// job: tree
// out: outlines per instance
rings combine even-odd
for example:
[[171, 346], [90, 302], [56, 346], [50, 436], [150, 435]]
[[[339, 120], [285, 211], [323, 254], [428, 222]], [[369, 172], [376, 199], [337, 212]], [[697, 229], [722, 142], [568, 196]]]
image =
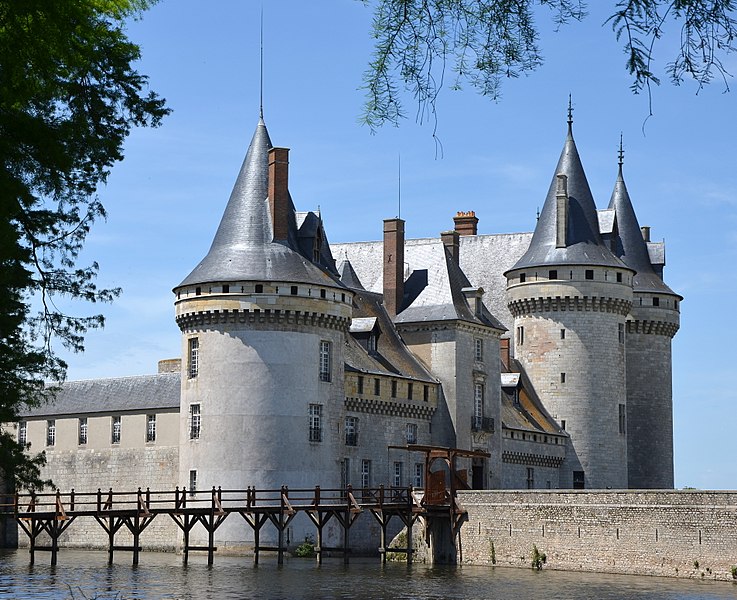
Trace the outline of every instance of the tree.
[[[60, 301], [109, 302], [120, 293], [118, 289], [102, 289], [95, 284], [98, 264], [79, 266], [77, 260], [87, 234], [95, 220], [106, 216], [96, 191], [107, 178], [114, 163], [123, 158], [123, 142], [133, 126], [157, 126], [168, 112], [163, 99], [147, 89], [147, 79], [132, 66], [140, 57], [140, 48], [125, 37], [125, 19], [138, 17], [156, 0], [83, 0], [50, 2], [46, 0], [0, 0], [0, 424], [17, 422], [21, 411], [51, 398], [57, 386], [44, 382], [62, 382], [67, 366], [54, 350], [56, 342], [73, 351], [83, 351], [86, 330], [103, 326], [103, 315], [77, 316], [59, 307]], [[32, 457], [19, 446], [10, 431], [0, 433], [0, 482], [3, 478], [20, 487], [43, 487], [39, 469], [46, 462], [43, 453]]]
[[[452, 88], [468, 83], [482, 94], [498, 99], [503, 78], [513, 78], [536, 69], [542, 62], [535, 18], [545, 11], [558, 27], [587, 16], [585, 0], [361, 0], [368, 5], [374, 5], [373, 35], [376, 41], [373, 58], [364, 76], [366, 94], [363, 121], [373, 130], [387, 122], [396, 124], [405, 116], [400, 98], [402, 88], [412, 94], [418, 103], [418, 120], [436, 116], [436, 99], [446, 80], [447, 70], [453, 73]], [[652, 68], [655, 46], [671, 27], [679, 37], [676, 54], [665, 70], [672, 83], [678, 85], [686, 78], [693, 78], [701, 88], [717, 76], [727, 83], [728, 73], [722, 59], [733, 51], [737, 30], [737, 3], [732, 0], [616, 0], [607, 22], [626, 55], [626, 69], [633, 77], [632, 90], [637, 93], [660, 83]]]

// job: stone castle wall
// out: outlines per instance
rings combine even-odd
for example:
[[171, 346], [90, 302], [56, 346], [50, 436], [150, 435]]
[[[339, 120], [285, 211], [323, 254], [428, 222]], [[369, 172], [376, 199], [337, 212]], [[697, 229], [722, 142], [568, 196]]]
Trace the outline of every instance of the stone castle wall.
[[462, 561], [471, 564], [492, 564], [492, 545], [497, 566], [531, 567], [533, 546], [546, 555], [545, 568], [566, 570], [733, 580], [731, 568], [737, 564], [737, 492], [668, 491], [618, 491], [557, 490], [551, 491], [466, 491], [459, 494], [460, 503], [468, 512], [468, 520], [461, 528]]

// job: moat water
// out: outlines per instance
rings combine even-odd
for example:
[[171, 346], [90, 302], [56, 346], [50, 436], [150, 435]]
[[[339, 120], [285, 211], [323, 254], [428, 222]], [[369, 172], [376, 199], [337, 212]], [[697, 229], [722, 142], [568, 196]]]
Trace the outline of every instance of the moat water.
[[191, 556], [189, 566], [183, 566], [181, 556], [170, 554], [142, 553], [140, 565], [132, 568], [128, 553], [117, 554], [115, 564], [108, 566], [106, 553], [61, 550], [57, 567], [49, 566], [47, 553], [38, 553], [36, 566], [29, 565], [28, 551], [0, 551], [0, 598], [25, 599], [124, 600], [140, 599], [151, 600], [230, 600], [257, 599], [261, 600], [334, 599], [373, 600], [529, 600], [551, 599], [560, 600], [624, 600], [639, 599], [666, 600], [716, 600], [737, 598], [737, 585], [723, 582], [679, 580], [664, 578], [561, 572], [546, 570], [539, 572], [523, 569], [479, 567], [435, 567], [394, 563], [382, 566], [378, 559], [355, 559], [346, 567], [341, 560], [327, 560], [319, 567], [313, 560], [290, 558], [281, 566], [276, 565], [276, 557], [262, 557], [261, 564], [255, 568], [248, 557], [216, 557], [214, 566], [208, 567], [204, 557]]

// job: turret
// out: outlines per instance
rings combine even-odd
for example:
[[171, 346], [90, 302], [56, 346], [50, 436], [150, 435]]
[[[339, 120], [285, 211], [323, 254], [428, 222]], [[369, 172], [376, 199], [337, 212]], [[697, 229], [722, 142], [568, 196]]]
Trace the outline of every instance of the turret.
[[514, 354], [526, 371], [547, 410], [570, 436], [571, 444], [560, 470], [561, 487], [627, 488], [627, 464], [625, 366], [625, 320], [631, 309], [633, 270], [611, 253], [600, 236], [596, 209], [572, 133], [572, 121], [569, 111], [568, 134], [528, 250], [506, 275], [507, 279], [508, 307], [514, 319]]
[[[189, 487], [235, 489], [323, 486], [336, 487], [341, 479], [335, 460], [338, 442], [330, 433], [330, 423], [336, 422], [343, 402], [343, 337], [351, 320], [352, 293], [323, 268], [299, 252], [293, 204], [289, 195], [287, 178], [288, 150], [272, 147], [265, 124], [260, 120], [208, 254], [174, 290], [176, 319], [182, 333], [182, 380], [180, 446], [180, 484]], [[242, 544], [248, 529], [235, 522], [224, 524], [217, 534], [224, 544]]]
[[672, 488], [674, 484], [673, 463], [672, 377], [671, 341], [679, 327], [679, 305], [682, 298], [666, 285], [651, 263], [648, 251], [649, 227], [640, 227], [625, 184], [622, 171], [622, 154], [620, 149], [619, 171], [609, 206], [615, 215], [614, 226], [607, 239], [614, 254], [635, 271], [633, 282], [634, 295], [632, 308], [626, 319], [627, 434], [628, 442], [628, 482], [630, 488]]

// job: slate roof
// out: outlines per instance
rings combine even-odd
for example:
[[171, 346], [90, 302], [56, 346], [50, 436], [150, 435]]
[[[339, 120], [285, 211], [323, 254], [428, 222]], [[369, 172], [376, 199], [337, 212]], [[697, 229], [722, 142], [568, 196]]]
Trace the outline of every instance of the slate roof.
[[327, 285], [335, 285], [335, 280], [326, 272], [299, 253], [296, 218], [293, 203], [289, 215], [289, 237], [286, 241], [274, 242], [268, 198], [268, 151], [272, 146], [264, 120], [260, 118], [211, 246], [206, 256], [182, 282], [179, 286], [226, 281], [255, 280], [289, 281]]
[[[573, 136], [570, 121], [568, 133], [529, 247], [513, 268], [518, 269], [549, 265], [597, 265], [623, 268], [624, 264], [612, 254], [602, 241], [599, 231], [599, 222], [595, 205]], [[567, 175], [568, 209], [566, 247], [557, 247], [557, 218], [556, 195], [558, 173]]]
[[28, 410], [21, 414], [21, 418], [34, 418], [99, 413], [141, 412], [147, 410], [178, 410], [180, 405], [180, 373], [162, 373], [153, 375], [74, 381], [65, 382], [53, 401]]
[[[507, 377], [507, 385], [502, 385], [502, 423], [504, 427], [516, 429], [524, 429], [559, 435], [566, 435], [555, 420], [546, 410], [535, 391], [521, 364], [517, 360], [512, 360], [511, 372], [505, 375], [517, 374], [516, 382], [510, 386], [512, 377]], [[514, 403], [513, 389], [517, 390], [518, 404]]]
[[642, 292], [676, 294], [663, 281], [653, 268], [648, 246], [643, 237], [623, 176], [621, 163], [620, 163], [616, 182], [608, 208], [616, 213], [616, 227], [612, 233], [612, 250], [624, 263], [635, 271], [633, 286], [635, 292]]

